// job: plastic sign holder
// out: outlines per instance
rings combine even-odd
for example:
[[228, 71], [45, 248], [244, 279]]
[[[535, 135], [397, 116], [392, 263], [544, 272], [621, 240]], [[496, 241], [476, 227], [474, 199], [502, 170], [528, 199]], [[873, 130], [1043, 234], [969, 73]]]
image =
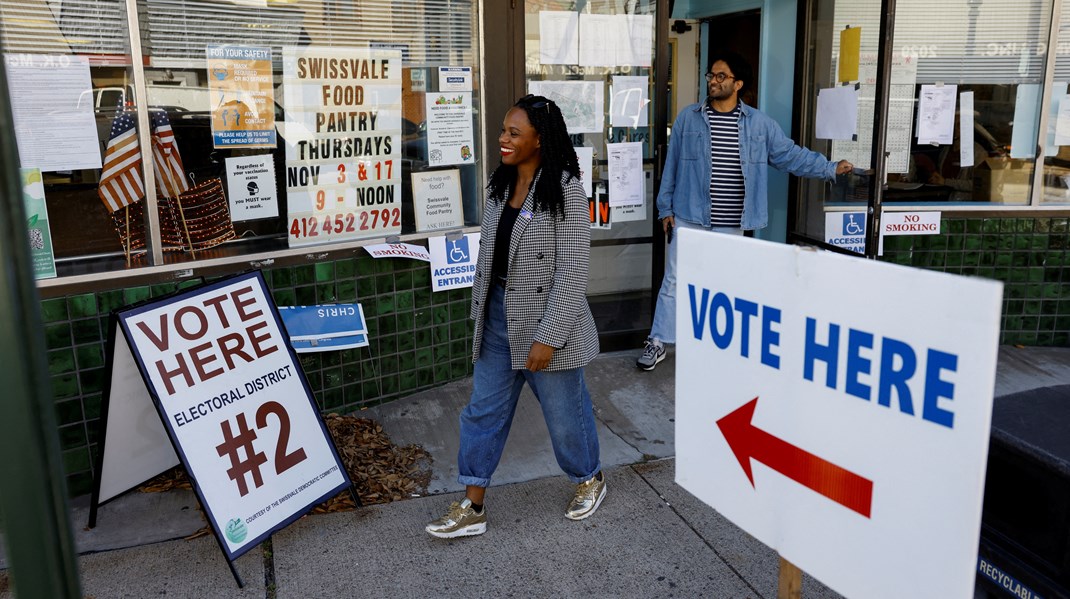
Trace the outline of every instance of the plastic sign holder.
[[108, 348], [108, 373], [102, 405], [100, 447], [88, 526], [95, 527], [97, 507], [179, 463], [183, 464], [215, 537], [239, 587], [244, 585], [234, 566], [234, 560], [311, 510], [314, 506], [348, 488], [356, 504], [360, 504], [292, 347], [271, 295], [259, 271], [237, 275], [113, 312]]

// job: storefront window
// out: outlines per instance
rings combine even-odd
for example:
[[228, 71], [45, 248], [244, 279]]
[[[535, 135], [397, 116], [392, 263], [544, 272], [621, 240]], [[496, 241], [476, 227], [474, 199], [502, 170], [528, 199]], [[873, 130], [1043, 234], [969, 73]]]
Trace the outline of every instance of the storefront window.
[[1045, 147], [1043, 189], [1041, 200], [1043, 204], [1057, 205], [1070, 203], [1070, 98], [1068, 98], [1070, 79], [1070, 22], [1070, 3], [1062, 3], [1059, 19], [1059, 26], [1054, 62], [1054, 79], [1051, 96], [1051, 106], [1049, 111], [1048, 142]]
[[[124, 114], [131, 128], [117, 131], [114, 155], [125, 156], [123, 143], [136, 141], [137, 107], [130, 102], [133, 78], [125, 5], [122, 0], [68, 0], [61, 3], [42, 0], [5, 0], [0, 3], [2, 45], [27, 204], [35, 274], [40, 278], [54, 277], [66, 262], [109, 254], [119, 256], [118, 225], [122, 222], [111, 208], [118, 193], [135, 195], [142, 189], [139, 178], [126, 179], [121, 165], [109, 173], [115, 185], [101, 187], [103, 159], [117, 114]], [[131, 224], [134, 230], [144, 230], [144, 220], [137, 215]]]
[[[308, 246], [349, 243], [413, 233], [458, 229], [478, 223], [482, 181], [477, 14], [472, 0], [373, 1], [337, 0], [134, 0], [142, 55], [140, 69], [130, 68], [125, 1], [1, 2], [5, 52], [68, 56], [90, 66], [82, 109], [93, 113], [93, 149], [104, 162], [75, 169], [60, 163], [43, 168], [58, 275], [119, 270], [158, 263], [150, 251], [157, 239], [164, 263], [244, 256]], [[107, 146], [116, 129], [132, 123], [135, 138], [139, 132], [138, 109], [147, 112], [146, 161], [129, 174], [142, 185], [117, 189], [109, 204], [97, 197], [102, 167], [107, 172]], [[70, 47], [51, 47], [39, 34], [22, 23], [45, 28]], [[12, 86], [14, 105], [19, 106], [19, 94], [34, 94]], [[21, 64], [8, 57], [9, 71]], [[70, 40], [93, 40], [88, 46]]]
[[[896, 6], [887, 120], [885, 210], [917, 205], [967, 210], [979, 206], [1026, 206], [1031, 204], [1033, 175], [1038, 143], [1051, 6], [1050, 0], [1033, 0], [1017, 3], [970, 0], [936, 3], [924, 0], [898, 0]], [[872, 170], [874, 103], [878, 63], [880, 2], [876, 0], [816, 0], [812, 7], [813, 75], [803, 94], [814, 99], [822, 88], [857, 83], [859, 88], [857, 139], [828, 141], [833, 159], [847, 159], [863, 170]], [[869, 176], [856, 174], [841, 188], [829, 188], [810, 182], [802, 183], [800, 223], [810, 236], [822, 238], [828, 211], [852, 211], [868, 202]], [[857, 55], [858, 75], [845, 81], [839, 72], [841, 58], [850, 61]], [[850, 28], [861, 28], [857, 50], [840, 46]], [[817, 119], [816, 102], [811, 101], [811, 128]], [[820, 141], [812, 134], [810, 141], [819, 148]], [[1058, 96], [1066, 95], [1065, 78]], [[1048, 144], [1053, 155], [1059, 150]]]

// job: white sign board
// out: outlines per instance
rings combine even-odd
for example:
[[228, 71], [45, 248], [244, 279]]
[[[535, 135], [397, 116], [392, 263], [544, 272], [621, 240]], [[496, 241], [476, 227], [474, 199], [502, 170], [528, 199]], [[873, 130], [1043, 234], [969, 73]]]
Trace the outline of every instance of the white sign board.
[[473, 72], [471, 67], [438, 67], [439, 87], [439, 92], [457, 92], [455, 91], [470, 92], [473, 90]]
[[431, 260], [432, 288], [433, 292], [472, 286], [479, 252], [480, 233], [472, 233], [459, 236], [455, 239], [451, 236], [432, 237], [428, 239]]
[[861, 254], [865, 254], [865, 239], [866, 213], [859, 211], [849, 212], [825, 212], [825, 242], [834, 246]]
[[374, 258], [408, 258], [427, 262], [431, 262], [431, 257], [427, 249], [419, 245], [404, 243], [391, 243], [387, 244], [377, 244], [363, 246], [369, 255]]
[[285, 122], [276, 124], [285, 143], [288, 244], [293, 247], [349, 241], [362, 238], [395, 235], [401, 233], [402, 177], [402, 55], [398, 50], [349, 48], [318, 46], [283, 46], [282, 55]]
[[461, 194], [460, 171], [456, 169], [416, 172], [411, 172], [415, 222], [417, 231], [421, 232], [463, 227], [463, 212], [461, 206]]
[[740, 237], [679, 228], [676, 393], [677, 483], [797, 566], [845, 596], [871, 599], [913, 597], [972, 597], [974, 585], [998, 343], [1002, 284], [995, 281], [954, 276]]
[[231, 220], [235, 222], [258, 219], [278, 217], [278, 206], [274, 162], [271, 154], [266, 155], [231, 157], [225, 159], [228, 185], [228, 197], [230, 204]]
[[[209, 522], [230, 561], [351, 484], [321, 419], [313, 397], [259, 271], [226, 279], [117, 314], [123, 334], [116, 343], [128, 345], [168, 434], [192, 480]], [[109, 437], [126, 431], [109, 431]]]
[[936, 235], [940, 233], [941, 227], [941, 212], [937, 211], [930, 212], [882, 212], [879, 241], [878, 255], [883, 256], [883, 244], [885, 236], [908, 235]]

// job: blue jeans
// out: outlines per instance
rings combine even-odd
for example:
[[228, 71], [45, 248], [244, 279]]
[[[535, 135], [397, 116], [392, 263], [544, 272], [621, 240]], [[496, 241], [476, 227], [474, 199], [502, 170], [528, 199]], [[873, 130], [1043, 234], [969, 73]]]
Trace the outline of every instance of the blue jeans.
[[[663, 343], [674, 344], [676, 332], [676, 273], [678, 237], [674, 234], [672, 242], [667, 245], [667, 256], [664, 275], [657, 300], [652, 327], [649, 338]], [[677, 230], [681, 228], [696, 229], [728, 234], [743, 235], [743, 230], [738, 228], [724, 227], [707, 228], [701, 225], [681, 220], [675, 219]]]
[[487, 301], [487, 313], [483, 335], [481, 354], [474, 367], [474, 387], [470, 401], [460, 415], [460, 446], [458, 455], [459, 483], [468, 486], [488, 487], [502, 454], [523, 385], [526, 380], [540, 403], [558, 464], [572, 482], [579, 483], [590, 479], [600, 470], [599, 447], [591, 400], [584, 379], [583, 368], [550, 372], [544, 371], [512, 370], [504, 304], [504, 289], [497, 285], [491, 285]]

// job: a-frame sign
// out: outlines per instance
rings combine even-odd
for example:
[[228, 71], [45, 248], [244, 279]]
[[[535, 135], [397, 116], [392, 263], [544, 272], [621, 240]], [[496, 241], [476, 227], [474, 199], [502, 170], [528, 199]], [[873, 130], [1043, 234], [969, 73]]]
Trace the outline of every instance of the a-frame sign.
[[243, 585], [232, 561], [328, 498], [352, 486], [320, 413], [261, 273], [251, 271], [117, 311], [113, 316], [108, 348], [109, 376], [103, 399], [99, 457], [89, 525], [94, 526], [98, 506], [179, 463], [185, 467], [211, 527], [238, 584]]

